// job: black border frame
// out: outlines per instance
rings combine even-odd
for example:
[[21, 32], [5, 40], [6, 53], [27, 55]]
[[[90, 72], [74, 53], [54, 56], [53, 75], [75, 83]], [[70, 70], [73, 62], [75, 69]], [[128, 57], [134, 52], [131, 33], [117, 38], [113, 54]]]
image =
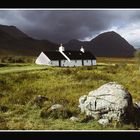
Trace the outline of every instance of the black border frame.
[[[0, 131], [0, 139], [4, 140], [11, 139], [17, 140], [22, 139], [31, 140], [31, 139], [35, 140], [39, 140], [40, 139], [45, 138], [46, 140], [51, 139], [77, 139], [77, 140], [81, 138], [84, 139], [89, 139], [87, 138], [96, 139], [105, 139], [109, 140], [121, 138], [126, 139], [128, 136], [129, 140], [131, 138], [139, 139], [140, 135], [140, 132], [138, 131], [91, 131], [60, 131], [33, 131], [8, 131], [4, 130], [6, 131]], [[133, 8], [135, 9], [140, 8], [138, 0], [135, 1], [137, 2], [125, 0], [117, 0], [119, 1], [113, 0], [104, 0], [106, 1], [100, 0], [87, 0], [83, 1], [79, 0], [42, 0], [38, 1], [38, 0], [31, 1], [23, 0], [24, 1], [18, 0], [5, 0], [0, 2], [0, 9], [5, 9], [10, 8], [14, 9], [15, 8], [41, 8], [59, 8], [57, 9], [64, 8], [88, 8], [86, 9], [91, 8], [95, 9], [98, 8], [114, 8], [124, 8], [122, 9], [129, 8]]]

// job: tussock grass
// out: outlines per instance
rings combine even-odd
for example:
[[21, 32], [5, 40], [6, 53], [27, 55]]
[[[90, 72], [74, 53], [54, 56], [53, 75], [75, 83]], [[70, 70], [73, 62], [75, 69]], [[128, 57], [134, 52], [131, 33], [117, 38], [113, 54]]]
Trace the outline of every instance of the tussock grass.
[[[79, 101], [79, 97], [86, 94], [92, 90], [94, 90], [106, 83], [114, 81], [119, 83], [125, 86], [130, 92], [133, 98], [133, 101], [140, 101], [140, 74], [138, 70], [138, 67], [133, 60], [126, 59], [128, 63], [122, 63], [121, 59], [115, 61], [115, 60], [105, 59], [104, 62], [102, 58], [97, 66], [87, 67], [62, 68], [56, 67], [40, 66], [32, 64], [20, 64], [1, 64], [0, 67], [0, 129], [5, 129], [16, 130], [14, 129], [28, 130], [32, 129], [36, 130], [40, 129], [41, 130], [79, 130], [101, 130], [106, 129], [110, 130], [127, 129], [139, 129], [132, 124], [116, 125], [112, 125], [103, 127], [96, 122], [98, 121], [90, 120], [85, 123], [81, 121], [77, 122], [72, 122], [66, 117], [65, 119], [65, 114], [67, 111], [72, 113], [72, 115], [80, 118], [80, 120], [84, 120], [84, 115], [80, 114], [80, 110], [78, 107]], [[61, 112], [50, 114], [59, 119], [54, 119], [50, 117], [46, 117], [41, 117], [41, 112], [45, 116], [47, 111], [46, 110], [47, 107], [52, 105], [56, 103], [61, 104], [67, 109], [59, 111]], [[49, 100], [44, 102], [38, 107], [34, 102], [35, 97], [39, 95], [46, 96]], [[112, 61], [108, 63], [109, 60]]]

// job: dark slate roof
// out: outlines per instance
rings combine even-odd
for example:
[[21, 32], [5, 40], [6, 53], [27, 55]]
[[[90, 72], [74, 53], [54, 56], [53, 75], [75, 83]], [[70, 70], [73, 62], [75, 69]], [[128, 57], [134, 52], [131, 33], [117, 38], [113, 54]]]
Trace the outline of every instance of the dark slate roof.
[[43, 52], [50, 60], [66, 60], [66, 58], [58, 51], [47, 51]]
[[95, 61], [96, 57], [91, 53], [92, 52], [86, 51], [84, 53], [80, 51], [64, 51], [64, 52], [69, 59], [73, 60], [77, 59], [75, 60], [81, 59], [86, 60], [90, 59], [94, 59]]
[[[93, 54], [88, 51], [85, 51], [84, 53], [80, 51], [64, 51], [64, 54], [71, 60], [83, 60], [81, 59], [85, 60], [92, 59], [96, 59], [96, 58]], [[66, 58], [58, 51], [46, 51], [42, 53], [46, 54], [47, 57], [51, 60], [66, 60]]]

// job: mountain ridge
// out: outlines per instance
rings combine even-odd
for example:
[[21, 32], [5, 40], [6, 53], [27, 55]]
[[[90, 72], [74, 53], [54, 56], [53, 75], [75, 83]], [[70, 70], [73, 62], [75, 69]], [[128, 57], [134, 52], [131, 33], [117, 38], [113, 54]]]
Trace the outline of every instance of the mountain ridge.
[[[58, 50], [59, 44], [52, 42], [48, 40], [43, 40], [35, 39], [29, 36], [20, 30], [15, 26], [0, 25], [0, 55], [24, 55], [35, 56], [39, 55], [41, 51], [52, 50]], [[105, 32], [97, 36], [89, 41], [82, 41], [75, 39], [73, 39], [62, 45], [64, 46], [66, 50], [80, 50], [80, 49], [82, 45], [85, 49], [85, 50], [89, 51], [95, 55], [95, 56], [112, 57], [132, 57], [135, 50], [133, 46], [129, 44], [127, 40], [126, 40], [117, 33], [113, 31], [108, 31], [110, 32]]]
[[129, 44], [127, 40], [126, 40], [117, 33], [113, 31], [108, 31], [110, 32], [105, 32], [100, 34], [94, 38], [89, 41], [79, 41], [78, 39], [77, 43], [72, 43], [72, 40], [70, 44], [69, 42], [65, 44], [64, 45], [67, 50], [71, 50], [71, 49], [75, 50], [79, 50], [82, 45], [86, 50], [90, 51], [97, 56], [107, 57], [105, 56], [112, 57], [132, 57], [134, 53], [136, 50], [133, 46]]
[[1, 55], [21, 55], [26, 56], [24, 55], [31, 56], [38, 56], [41, 51], [50, 50], [56, 50], [58, 45], [50, 41], [46, 40], [38, 40], [31, 37], [30, 37], [17, 28], [18, 27], [12, 26], [0, 25], [0, 49]]

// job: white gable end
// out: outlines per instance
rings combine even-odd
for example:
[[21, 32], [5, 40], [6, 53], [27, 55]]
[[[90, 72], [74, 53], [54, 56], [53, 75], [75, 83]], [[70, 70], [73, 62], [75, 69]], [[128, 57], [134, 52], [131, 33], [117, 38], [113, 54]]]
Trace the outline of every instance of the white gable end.
[[50, 65], [51, 60], [42, 52], [41, 53], [38, 57], [35, 62], [36, 64], [45, 65]]

